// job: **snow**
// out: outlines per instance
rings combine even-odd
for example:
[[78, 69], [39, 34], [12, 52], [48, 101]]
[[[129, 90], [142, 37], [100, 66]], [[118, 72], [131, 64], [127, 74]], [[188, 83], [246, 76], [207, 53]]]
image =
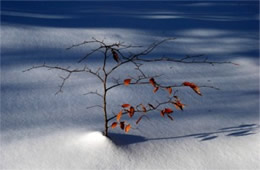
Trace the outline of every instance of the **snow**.
[[[230, 3], [203, 2], [178, 4], [171, 9], [171, 3], [162, 4], [158, 2], [154, 2], [144, 10], [135, 3], [127, 3], [120, 6], [114, 3], [114, 8], [118, 9], [118, 18], [125, 17], [131, 22], [137, 22], [136, 29], [121, 20], [116, 23], [108, 24], [104, 19], [104, 25], [90, 26], [80, 25], [84, 19], [92, 19], [88, 16], [83, 15], [75, 27], [60, 20], [78, 19], [77, 13], [73, 11], [68, 11], [68, 4], [60, 2], [56, 13], [48, 9], [50, 13], [45, 13], [37, 5], [38, 12], [34, 11], [29, 2], [24, 6], [20, 8], [13, 2], [2, 4], [1, 47], [1, 159], [0, 164], [1, 169], [118, 169], [260, 169], [259, 100], [259, 64], [258, 57], [259, 35], [257, 25], [259, 21], [255, 19], [254, 8], [245, 2], [240, 4]], [[81, 67], [75, 62], [94, 46], [86, 46], [68, 50], [64, 48], [91, 38], [103, 39], [107, 42], [123, 41], [130, 44], [148, 45], [152, 42], [168, 37], [177, 37], [178, 39], [163, 45], [154, 52], [151, 57], [159, 55], [183, 56], [187, 54], [195, 54], [206, 53], [209, 58], [216, 61], [231, 61], [240, 65], [206, 65], [166, 63], [157, 63], [149, 64], [143, 68], [149, 75], [164, 74], [156, 80], [164, 84], [171, 83], [181, 83], [185, 81], [195, 82], [199, 85], [213, 85], [221, 90], [201, 88], [202, 97], [197, 95], [189, 88], [181, 88], [177, 94], [186, 106], [183, 112], [179, 111], [174, 112], [174, 121], [161, 117], [159, 113], [149, 113], [149, 120], [144, 118], [138, 126], [134, 125], [130, 132], [126, 134], [118, 128], [110, 131], [110, 139], [102, 135], [104, 123], [102, 111], [98, 108], [86, 109], [86, 107], [94, 105], [100, 102], [100, 98], [93, 95], [82, 95], [90, 91], [103, 90], [97, 79], [87, 74], [74, 74], [66, 83], [62, 94], [55, 95], [64, 73], [52, 70], [39, 69], [28, 72], [21, 72], [34, 65], [45, 63], [55, 65]], [[109, 113], [118, 113], [122, 103], [136, 104], [149, 102], [153, 103], [166, 98], [169, 94], [159, 90], [156, 94], [152, 93], [153, 88], [149, 86], [125, 86], [109, 91], [108, 96]], [[220, 5], [224, 10], [239, 9], [240, 13], [233, 11], [229, 13], [221, 12], [221, 17], [227, 15], [224, 21], [209, 17], [200, 19], [200, 16], [190, 17], [190, 13], [196, 13], [197, 8], [212, 16], [218, 15]], [[109, 3], [95, 10], [90, 6], [101, 5], [89, 2], [89, 6], [82, 8], [76, 5], [69, 8], [96, 14], [101, 11], [105, 13]], [[124, 79], [137, 73], [129, 66], [117, 70], [114, 77]], [[101, 62], [98, 55], [88, 61], [88, 65], [95, 70]], [[145, 25], [140, 24], [139, 19], [152, 25], [151, 29], [146, 29]], [[195, 11], [190, 11], [188, 20], [183, 17], [191, 7]], [[62, 25], [57, 27], [53, 21], [58, 19]], [[181, 21], [188, 25], [181, 27], [176, 23]], [[205, 12], [205, 7], [217, 10]], [[127, 120], [133, 124], [137, 118], [136, 114], [133, 120]], [[107, 66], [112, 66], [116, 64], [112, 60]], [[60, 13], [66, 9], [68, 14]], [[32, 23], [26, 17], [34, 19]], [[171, 19], [175, 21], [176, 25], [171, 23]], [[250, 2], [255, 6], [258, 2]], [[19, 21], [19, 14], [23, 18]], [[212, 27], [210, 23], [217, 24]], [[250, 14], [247, 9], [252, 9]], [[203, 20], [202, 24], [196, 23]], [[224, 22], [225, 26], [219, 27]], [[18, 17], [14, 21], [12, 17]], [[167, 22], [169, 28], [165, 28]]]

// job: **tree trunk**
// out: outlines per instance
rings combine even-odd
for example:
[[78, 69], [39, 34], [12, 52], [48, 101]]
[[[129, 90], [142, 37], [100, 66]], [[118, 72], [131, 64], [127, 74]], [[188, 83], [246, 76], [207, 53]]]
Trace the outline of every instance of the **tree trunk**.
[[108, 124], [107, 109], [106, 95], [107, 93], [107, 86], [106, 88], [107, 76], [105, 72], [104, 85], [103, 84], [104, 88], [103, 102], [104, 120], [105, 121], [104, 124], [104, 135], [108, 137]]
[[103, 100], [104, 114], [104, 122], [105, 120], [104, 125], [105, 125], [104, 128], [104, 135], [107, 136], [108, 136], [108, 123], [107, 116], [106, 101], [106, 91], [105, 89]]

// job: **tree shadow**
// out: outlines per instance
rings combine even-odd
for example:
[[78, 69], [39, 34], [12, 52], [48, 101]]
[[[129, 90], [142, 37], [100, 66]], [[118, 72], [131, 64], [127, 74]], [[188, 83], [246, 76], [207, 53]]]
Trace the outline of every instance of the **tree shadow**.
[[159, 140], [166, 140], [179, 139], [192, 137], [198, 139], [202, 142], [211, 140], [216, 139], [220, 136], [218, 135], [224, 135], [228, 137], [239, 137], [251, 135], [256, 134], [256, 130], [260, 127], [256, 124], [242, 124], [242, 125], [230, 127], [221, 128], [216, 131], [200, 133], [178, 136], [171, 137], [151, 138], [146, 138], [141, 136], [133, 135], [110, 133], [110, 138], [113, 142], [115, 145], [120, 146], [127, 146], [127, 145], [139, 143], [148, 141]]
[[161, 138], [151, 138], [147, 140], [157, 140], [170, 139], [174, 139], [192, 137], [197, 138], [201, 141], [206, 141], [215, 139], [219, 136], [217, 135], [224, 135], [230, 137], [238, 137], [251, 135], [256, 133], [255, 130], [259, 129], [259, 125], [255, 124], [242, 124], [242, 125], [230, 127], [222, 128], [215, 131], [203, 133], [199, 133], [186, 135], [180, 136], [171, 137]]
[[109, 132], [109, 137], [115, 145], [120, 146], [126, 146], [132, 144], [134, 144], [147, 141], [148, 140], [144, 137], [135, 135], [124, 134], [110, 133]]

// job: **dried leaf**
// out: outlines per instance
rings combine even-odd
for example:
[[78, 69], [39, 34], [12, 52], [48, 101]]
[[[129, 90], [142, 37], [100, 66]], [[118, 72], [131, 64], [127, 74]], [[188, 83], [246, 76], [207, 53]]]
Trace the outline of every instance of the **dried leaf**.
[[113, 55], [113, 59], [118, 63], [120, 62], [119, 57], [119, 56], [116, 52], [115, 50], [111, 49], [112, 55]]
[[111, 126], [111, 128], [116, 128], [116, 127], [118, 123], [117, 122], [113, 122]]
[[172, 103], [174, 104], [174, 105], [177, 109], [182, 110], [183, 110], [183, 109], [185, 105], [186, 104], [182, 104], [179, 100]]
[[128, 112], [128, 114], [130, 118], [133, 117], [135, 111], [134, 107], [131, 106]]
[[196, 84], [189, 82], [184, 82], [183, 84], [184, 86], [188, 86], [194, 90], [194, 92], [201, 96], [202, 96], [202, 95], [199, 88]]
[[131, 105], [130, 110], [130, 112], [135, 112], [134, 106], [133, 108]]
[[118, 113], [116, 118], [118, 122], [119, 122], [123, 112], [123, 110], [119, 110], [121, 111]]
[[183, 82], [183, 85], [186, 86], [190, 86], [190, 88], [193, 84], [194, 83], [188, 82]]
[[153, 105], [149, 103], [148, 105], [153, 109], [156, 109]]
[[202, 96], [202, 95], [198, 86], [197, 86], [193, 88], [192, 88], [195, 92], [196, 93], [201, 96]]
[[120, 122], [120, 127], [123, 131], [124, 130], [125, 124], [125, 122]]
[[168, 118], [170, 118], [173, 122], [174, 118], [172, 116], [168, 115], [167, 114]]
[[136, 122], [137, 125], [139, 122], [140, 122], [144, 115], [143, 115], [141, 116], [140, 116]]
[[125, 128], [125, 132], [128, 133], [131, 128], [131, 125], [129, 123]]
[[146, 112], [147, 110], [143, 104], [141, 104], [141, 105], [143, 112]]
[[173, 88], [169, 87], [164, 88], [168, 91], [169, 95], [173, 94], [172, 93], [172, 89]]
[[174, 96], [175, 99], [178, 100], [179, 100], [178, 96]]
[[155, 93], [158, 91], [159, 87], [155, 87], [153, 91]]
[[150, 80], [149, 81], [151, 85], [152, 83], [152, 86], [156, 87], [156, 83], [154, 79], [155, 78], [150, 78]]
[[173, 110], [170, 108], [165, 108], [164, 111], [167, 115], [168, 114], [173, 113]]
[[128, 86], [130, 84], [131, 80], [132, 79], [125, 79], [124, 81], [124, 85]]
[[165, 113], [162, 109], [161, 111], [160, 114], [163, 118], [165, 114]]
[[132, 106], [129, 104], [123, 104], [122, 107], [125, 108]]

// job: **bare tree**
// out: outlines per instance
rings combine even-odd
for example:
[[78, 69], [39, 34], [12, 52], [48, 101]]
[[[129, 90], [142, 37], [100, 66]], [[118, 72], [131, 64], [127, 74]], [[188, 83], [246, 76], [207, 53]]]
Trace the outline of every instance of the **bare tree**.
[[[174, 111], [170, 108], [164, 108], [163, 105], [172, 104], [178, 109], [183, 110], [184, 106], [185, 106], [176, 95], [171, 88], [178, 88], [187, 86], [193, 89], [198, 95], [202, 95], [199, 88], [196, 84], [189, 82], [184, 82], [181, 84], [169, 84], [165, 85], [157, 82], [154, 80], [161, 75], [155, 75], [151, 76], [147, 75], [145, 71], [143, 71], [142, 66], [148, 63], [161, 62], [168, 62], [192, 64], [208, 64], [212, 65], [217, 64], [235, 64], [231, 62], [222, 62], [210, 61], [202, 55], [186, 56], [181, 58], [165, 57], [165, 56], [157, 58], [147, 58], [146, 56], [151, 53], [159, 46], [166, 42], [175, 40], [175, 38], [167, 38], [157, 42], [155, 42], [146, 47], [130, 45], [120, 42], [110, 44], [105, 42], [106, 41], [92, 38], [92, 40], [73, 45], [67, 49], [75, 48], [84, 45], [93, 44], [97, 46], [89, 52], [83, 57], [78, 60], [78, 64], [83, 62], [96, 53], [101, 52], [102, 58], [102, 64], [95, 70], [90, 69], [87, 65], [79, 69], [72, 69], [68, 67], [53, 66], [45, 64], [35, 66], [23, 71], [28, 71], [39, 68], [46, 68], [52, 70], [60, 70], [67, 73], [66, 77], [61, 77], [62, 81], [56, 94], [61, 93], [66, 82], [72, 74], [85, 72], [95, 76], [103, 86], [103, 92], [92, 91], [84, 95], [93, 94], [102, 98], [103, 102], [87, 108], [98, 107], [103, 109], [104, 117], [104, 135], [108, 137], [108, 129], [111, 128], [119, 127], [126, 132], [128, 132], [132, 126], [125, 121], [121, 121], [122, 115], [128, 115], [131, 119], [135, 113], [140, 113], [140, 115], [136, 122], [137, 125], [143, 117], [147, 117], [146, 113], [158, 110], [163, 117], [166, 116], [173, 121], [171, 114]], [[147, 103], [146, 105], [140, 104], [136, 106], [132, 106], [129, 104], [122, 104], [122, 107], [119, 113], [115, 115], [109, 114], [107, 110], [107, 100], [108, 92], [113, 89], [122, 86], [127, 86], [129, 85], [152, 85], [154, 88], [153, 92], [156, 93], [159, 88], [167, 91], [170, 96], [167, 100], [159, 102], [155, 104]], [[113, 74], [117, 69], [129, 63], [133, 64], [135, 68], [139, 73], [137, 77], [133, 77], [130, 79], [125, 79], [123, 82], [116, 78], [113, 85], [108, 85], [108, 79], [113, 78]], [[108, 60], [112, 57], [115, 63], [112, 67], [108, 68], [107, 66]], [[139, 52], [131, 53], [132, 48], [140, 48]], [[212, 86], [207, 86], [205, 85], [200, 87], [219, 89]], [[110, 121], [114, 121], [113, 123], [109, 124]]]

